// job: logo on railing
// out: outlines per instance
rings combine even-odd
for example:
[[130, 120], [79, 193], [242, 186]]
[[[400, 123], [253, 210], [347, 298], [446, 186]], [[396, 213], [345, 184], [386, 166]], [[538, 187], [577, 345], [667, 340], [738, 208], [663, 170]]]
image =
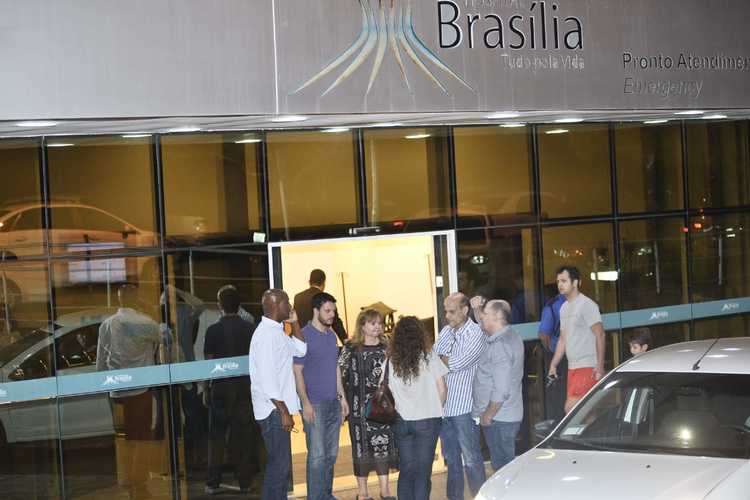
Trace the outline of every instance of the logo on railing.
[[651, 314], [650, 321], [668, 319], [669, 317], [669, 312], [667, 311], [656, 311]]
[[739, 310], [740, 306], [740, 304], [736, 302], [729, 302], [724, 304], [722, 308], [722, 312], [726, 312], [730, 311]]
[[128, 383], [132, 381], [132, 376], [127, 374], [122, 374], [120, 375], [108, 375], [105, 380], [102, 384], [102, 387], [116, 385], [123, 383]]
[[235, 362], [225, 362], [223, 363], [217, 363], [210, 373], [212, 374], [221, 373], [225, 373], [239, 369], [240, 365]]

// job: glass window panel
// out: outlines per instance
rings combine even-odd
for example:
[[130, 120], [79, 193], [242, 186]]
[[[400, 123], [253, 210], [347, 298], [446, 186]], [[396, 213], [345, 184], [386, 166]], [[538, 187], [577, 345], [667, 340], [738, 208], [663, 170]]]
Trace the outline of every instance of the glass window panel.
[[453, 130], [455, 155], [458, 210], [458, 215], [466, 225], [482, 226], [495, 225], [506, 221], [535, 220], [532, 193], [532, 177], [529, 150], [528, 127], [510, 128], [503, 128], [496, 126], [486, 127], [458, 127]]
[[543, 246], [545, 295], [550, 298], [557, 293], [556, 280], [556, 269], [563, 264], [576, 266], [581, 273], [581, 292], [597, 302], [602, 313], [617, 311], [617, 270], [615, 260], [612, 225], [607, 223], [594, 224], [547, 227], [542, 229]]
[[268, 176], [271, 227], [287, 232], [295, 228], [324, 228], [328, 226], [343, 226], [350, 227], [357, 224], [357, 176], [355, 138], [352, 132], [333, 133], [307, 132], [275, 132], [267, 134]]
[[651, 341], [648, 346], [650, 350], [667, 345], [681, 342], [689, 340], [690, 323], [685, 322], [683, 323], [672, 323], [668, 324], [644, 326], [633, 328], [623, 329], [624, 345], [625, 350], [624, 355], [625, 359], [632, 357], [629, 346], [632, 338], [636, 335], [646, 333], [651, 336]]
[[40, 328], [45, 328], [49, 322], [49, 310], [48, 271], [47, 262], [43, 260], [5, 261], [0, 264], [0, 347], [14, 342], [24, 335]]
[[653, 212], [683, 209], [683, 178], [681, 128], [676, 124], [659, 125], [619, 124], [615, 129], [615, 136], [618, 194], [618, 205], [620, 212]]
[[512, 323], [523, 323], [537, 320], [539, 316], [538, 292], [536, 284], [536, 230], [529, 228], [524, 229], [489, 229], [462, 231], [457, 232], [458, 246], [458, 289], [471, 297], [477, 293], [487, 297], [507, 300], [512, 305]]
[[683, 218], [659, 218], [648, 220], [624, 221], [620, 223], [620, 245], [621, 259], [622, 303], [624, 309], [635, 309], [687, 303], [687, 250], [685, 242], [684, 222]]
[[263, 293], [269, 286], [267, 255], [266, 246], [249, 246], [244, 249], [234, 248], [230, 251], [203, 249], [199, 251], [170, 253], [167, 260], [168, 272], [170, 317], [172, 322], [171, 329], [174, 333], [179, 348], [177, 353], [173, 353], [173, 361], [191, 361], [204, 359], [203, 347], [207, 328], [221, 318], [217, 302], [217, 291], [225, 285], [234, 285], [240, 294], [242, 308], [250, 315], [245, 318], [259, 323], [262, 313], [260, 301]]
[[572, 217], [612, 213], [611, 198], [609, 139], [607, 124], [585, 124], [579, 125], [562, 124], [540, 126], [538, 130], [538, 140], [541, 193], [541, 218]]
[[153, 387], [127, 391], [115, 391], [81, 396], [62, 398], [59, 405], [66, 498], [71, 499], [103, 500], [112, 498], [151, 499], [169, 500], [173, 497], [170, 452], [171, 431], [170, 426], [169, 396], [167, 388]]
[[748, 121], [726, 122], [700, 122], [687, 123], [687, 136], [690, 203], [691, 208], [724, 207], [750, 204], [750, 160], [748, 150]]
[[694, 323], [694, 340], [700, 340], [731, 337], [743, 337], [747, 336], [750, 329], [750, 315], [745, 314], [743, 315], [730, 315], [708, 319], [696, 320]]
[[750, 217], [745, 213], [716, 216], [702, 216], [691, 219], [690, 234], [691, 239], [692, 283], [693, 302], [728, 298], [743, 297], [750, 295]]
[[161, 143], [167, 239], [169, 244], [245, 241], [249, 239], [249, 231], [261, 231], [260, 188], [258, 174], [258, 160], [261, 136], [253, 134], [193, 134], [164, 136]]
[[109, 137], [88, 138], [70, 138], [50, 140], [48, 147], [51, 222], [50, 231], [50, 240], [56, 252], [82, 252], [108, 251], [129, 247], [157, 247], [154, 193], [154, 180], [151, 139], [129, 139]]
[[2, 406], [3, 417], [1, 421], [0, 436], [0, 484], [2, 484], [2, 498], [10, 500], [55, 500], [60, 498], [60, 480], [57, 402], [53, 398], [12, 404]]
[[432, 219], [448, 219], [450, 214], [449, 177], [449, 157], [446, 128], [424, 128], [392, 129], [370, 129], [364, 132], [368, 216], [371, 223], [377, 224]]
[[42, 201], [39, 161], [39, 144], [35, 141], [0, 141], [0, 175], [4, 181], [0, 183], [0, 256], [6, 259], [44, 254], [44, 237], [42, 213]]

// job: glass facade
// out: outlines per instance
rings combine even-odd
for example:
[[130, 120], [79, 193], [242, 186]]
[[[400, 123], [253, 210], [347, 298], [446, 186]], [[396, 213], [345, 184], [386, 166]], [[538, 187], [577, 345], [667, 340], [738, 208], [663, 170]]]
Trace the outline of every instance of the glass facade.
[[[458, 289], [510, 301], [514, 320], [527, 342], [527, 413], [524, 433], [543, 415], [542, 361], [533, 348], [541, 306], [555, 294], [555, 269], [570, 262], [582, 270], [584, 292], [599, 303], [607, 330], [608, 368], [629, 357], [628, 341], [636, 328], [649, 327], [655, 346], [691, 339], [746, 335], [750, 322], [745, 298], [750, 296], [749, 181], [748, 122], [702, 122], [650, 126], [627, 123], [528, 125], [521, 127], [471, 126], [315, 131], [179, 134], [133, 138], [97, 136], [0, 141], [0, 173], [15, 181], [0, 184], [0, 476], [5, 498], [178, 498], [202, 497], [207, 471], [211, 406], [203, 403], [214, 381], [247, 373], [245, 357], [206, 361], [203, 351], [206, 329], [219, 318], [215, 293], [227, 283], [238, 288], [244, 310], [258, 320], [261, 294], [270, 284], [267, 242], [353, 236], [352, 228], [372, 228], [383, 233], [455, 229]], [[147, 329], [129, 363], [108, 366], [104, 361], [106, 324], [126, 297]], [[263, 460], [262, 443], [244, 437], [255, 452], [253, 475]]]

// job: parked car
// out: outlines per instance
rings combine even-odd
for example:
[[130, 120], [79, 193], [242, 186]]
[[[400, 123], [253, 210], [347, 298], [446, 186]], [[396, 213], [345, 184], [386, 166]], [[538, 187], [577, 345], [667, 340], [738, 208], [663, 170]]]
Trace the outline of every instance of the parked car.
[[[46, 329], [39, 329], [27, 334], [20, 340], [0, 350], [0, 383], [27, 381], [58, 375], [60, 376], [96, 372], [96, 359], [99, 325], [115, 310], [95, 309], [60, 316], [54, 326], [54, 335]], [[61, 406], [59, 431], [55, 424], [57, 418], [54, 400], [31, 401], [15, 405], [0, 405], [0, 448], [10, 443], [58, 439], [58, 430], [65, 440], [114, 434], [112, 416], [107, 392], [91, 395], [66, 399]]]
[[673, 344], [632, 358], [621, 365], [599, 382], [540, 444], [495, 473], [482, 487], [475, 500], [512, 500], [533, 498], [617, 500], [736, 500], [747, 498], [750, 491], [750, 337]]

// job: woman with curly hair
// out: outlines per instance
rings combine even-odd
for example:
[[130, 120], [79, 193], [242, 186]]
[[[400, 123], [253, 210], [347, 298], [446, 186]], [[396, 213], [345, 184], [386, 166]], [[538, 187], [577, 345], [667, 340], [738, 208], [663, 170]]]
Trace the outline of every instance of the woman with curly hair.
[[397, 467], [397, 456], [391, 426], [366, 420], [363, 413], [366, 406], [379, 386], [386, 355], [386, 339], [384, 335], [383, 321], [379, 312], [373, 309], [366, 309], [359, 314], [351, 341], [344, 346], [339, 357], [339, 364], [342, 374], [342, 380], [350, 410], [349, 425], [354, 473], [357, 479], [358, 489], [357, 500], [372, 500], [368, 493], [367, 479], [370, 472], [374, 471], [378, 475], [381, 500], [396, 500], [390, 493], [388, 478], [389, 469]]
[[447, 389], [444, 377], [449, 371], [433, 351], [422, 323], [415, 316], [407, 316], [400, 319], [395, 326], [388, 353], [389, 357], [387, 365], [390, 389], [393, 395], [398, 416], [394, 425], [394, 435], [399, 453], [399, 476], [397, 490], [399, 500], [426, 500], [430, 498], [432, 468], [437, 441], [439, 435]]

